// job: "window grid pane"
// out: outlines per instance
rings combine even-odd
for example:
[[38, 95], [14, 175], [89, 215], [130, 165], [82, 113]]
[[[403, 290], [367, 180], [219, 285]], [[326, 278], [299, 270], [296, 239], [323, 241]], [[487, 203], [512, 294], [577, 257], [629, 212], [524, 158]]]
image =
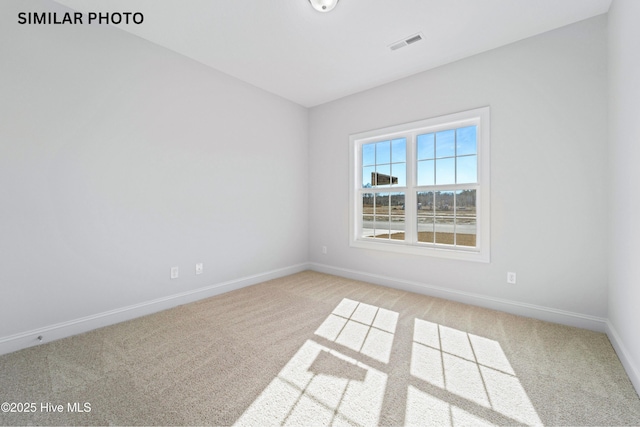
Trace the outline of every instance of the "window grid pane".
[[400, 186], [406, 186], [406, 138], [397, 138], [397, 139], [371, 143], [362, 144], [362, 157], [361, 161], [362, 175], [362, 188], [370, 188]]
[[405, 207], [405, 193], [400, 192], [398, 193], [363, 193], [362, 200], [362, 225], [361, 236], [370, 238], [405, 241], [406, 224]]
[[395, 240], [405, 240], [405, 233], [406, 229], [405, 220], [405, 193], [392, 193], [390, 196], [390, 233], [389, 238]]
[[416, 185], [421, 186], [464, 184], [473, 184], [478, 182], [477, 149], [477, 126], [473, 125], [441, 131], [435, 133], [421, 134], [416, 137]]
[[436, 158], [455, 157], [456, 137], [456, 132], [455, 128], [450, 130], [442, 131], [436, 133]]
[[435, 159], [435, 134], [431, 133], [429, 134], [423, 134], [417, 136], [417, 159], [422, 160]]
[[416, 196], [417, 213], [416, 217], [417, 233], [417, 242], [426, 243], [455, 246], [476, 247], [477, 239], [476, 189], [465, 189], [453, 191], [417, 191]]
[[477, 126], [469, 126], [456, 129], [456, 155], [459, 156], [477, 154]]
[[374, 237], [374, 224], [375, 204], [374, 206], [375, 194], [373, 193], [363, 193], [362, 198], [362, 228], [360, 234], [361, 237]]

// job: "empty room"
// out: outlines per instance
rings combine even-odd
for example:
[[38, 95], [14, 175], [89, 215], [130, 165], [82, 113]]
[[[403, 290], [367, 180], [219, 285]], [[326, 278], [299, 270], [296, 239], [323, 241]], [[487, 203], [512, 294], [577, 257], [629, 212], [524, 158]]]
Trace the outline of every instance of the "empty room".
[[640, 142], [640, 2], [633, 0], [273, 0], [2, 0], [0, 12], [0, 425], [350, 425], [354, 426], [567, 425], [640, 425], [640, 232], [639, 213]]

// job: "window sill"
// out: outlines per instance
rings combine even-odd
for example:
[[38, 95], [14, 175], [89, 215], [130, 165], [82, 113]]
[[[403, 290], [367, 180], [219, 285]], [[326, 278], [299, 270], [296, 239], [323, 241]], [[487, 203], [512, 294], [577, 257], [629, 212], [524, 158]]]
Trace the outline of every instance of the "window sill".
[[418, 245], [412, 245], [401, 242], [385, 241], [378, 242], [371, 239], [357, 239], [350, 242], [351, 247], [397, 253], [448, 259], [486, 263], [490, 263], [490, 255], [488, 250], [480, 251], [475, 250], [451, 249], [444, 247], [438, 247]]

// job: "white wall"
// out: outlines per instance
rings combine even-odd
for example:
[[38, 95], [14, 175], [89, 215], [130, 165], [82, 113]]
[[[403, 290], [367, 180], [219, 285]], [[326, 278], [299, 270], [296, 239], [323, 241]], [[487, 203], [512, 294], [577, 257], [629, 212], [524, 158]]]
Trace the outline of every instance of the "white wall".
[[[607, 313], [607, 143], [606, 16], [603, 15], [311, 109], [310, 114], [310, 259], [319, 270], [360, 277], [386, 284], [410, 284], [431, 294], [436, 290], [453, 291], [450, 297], [481, 296], [490, 307], [496, 299], [513, 301], [520, 307], [510, 306], [513, 311], [524, 313], [530, 305], [602, 322]], [[402, 255], [348, 247], [348, 138], [350, 134], [479, 107], [491, 106], [491, 208], [492, 261], [488, 264]], [[518, 284], [506, 285], [507, 271], [517, 272]], [[409, 48], [391, 53], [389, 61], [396, 55], [409, 54]], [[321, 246], [329, 247], [326, 256], [321, 253]]]
[[637, 390], [640, 390], [640, 311], [638, 307], [640, 300], [640, 250], [637, 242], [640, 241], [640, 224], [638, 218], [640, 207], [638, 188], [640, 181], [640, 87], [638, 80], [640, 73], [640, 56], [637, 51], [640, 32], [637, 20], [640, 15], [640, 2], [633, 0], [614, 0], [609, 15], [609, 138], [610, 172], [609, 203], [610, 208], [609, 297], [609, 319], [611, 331], [618, 339], [613, 342]]
[[[119, 30], [97, 25], [17, 25], [17, 11], [65, 11], [60, 5], [47, 1], [22, 2], [4, 0], [0, 6], [0, 288], [0, 340], [46, 327], [235, 280], [306, 263], [308, 258], [307, 149], [308, 110]], [[180, 279], [169, 280], [171, 266], [180, 266]], [[195, 262], [204, 262], [204, 275], [194, 275]]]

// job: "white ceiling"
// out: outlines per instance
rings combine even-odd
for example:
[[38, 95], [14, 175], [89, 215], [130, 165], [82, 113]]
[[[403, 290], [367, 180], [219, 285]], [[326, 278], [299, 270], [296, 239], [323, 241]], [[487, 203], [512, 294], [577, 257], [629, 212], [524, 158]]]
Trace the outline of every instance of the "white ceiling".
[[[307, 107], [314, 106], [572, 23], [607, 12], [612, 0], [341, 0], [331, 13], [316, 12], [305, 0], [56, 0], [60, 3], [80, 11], [141, 11], [144, 15], [144, 24], [120, 26], [125, 30], [263, 89]], [[389, 50], [388, 45], [419, 32], [423, 34], [424, 40], [394, 51]]]

